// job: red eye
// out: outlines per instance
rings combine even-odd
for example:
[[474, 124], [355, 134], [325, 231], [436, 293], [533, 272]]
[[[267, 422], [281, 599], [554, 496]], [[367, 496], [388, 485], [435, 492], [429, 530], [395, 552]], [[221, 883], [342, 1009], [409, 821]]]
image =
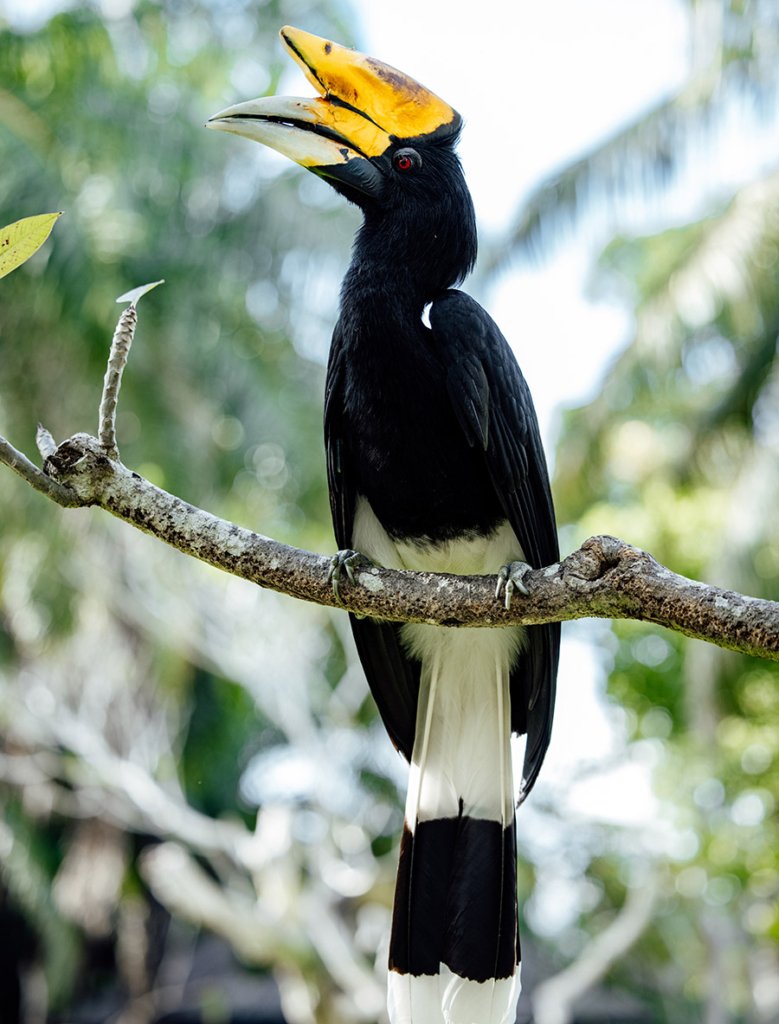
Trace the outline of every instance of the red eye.
[[422, 166], [422, 160], [420, 155], [416, 150], [409, 148], [397, 150], [393, 157], [393, 165], [396, 170], [402, 173], [406, 173]]

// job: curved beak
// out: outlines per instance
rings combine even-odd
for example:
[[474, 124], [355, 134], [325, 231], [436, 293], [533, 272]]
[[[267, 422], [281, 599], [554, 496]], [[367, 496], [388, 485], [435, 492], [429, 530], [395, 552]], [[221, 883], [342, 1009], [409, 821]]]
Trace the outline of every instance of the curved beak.
[[433, 134], [450, 134], [458, 132], [461, 118], [448, 104], [405, 74], [373, 58], [298, 29], [285, 26], [280, 33], [286, 47], [320, 95], [310, 98], [264, 97], [231, 106], [210, 118], [206, 127], [238, 134], [272, 147], [299, 164], [328, 179], [369, 196], [377, 196], [382, 176], [376, 161], [399, 139], [413, 139]]

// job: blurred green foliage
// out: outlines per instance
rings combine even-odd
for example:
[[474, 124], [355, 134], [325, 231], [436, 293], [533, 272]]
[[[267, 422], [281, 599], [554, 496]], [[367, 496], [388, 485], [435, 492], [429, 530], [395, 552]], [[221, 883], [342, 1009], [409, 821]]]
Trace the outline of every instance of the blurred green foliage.
[[[323, 480], [318, 446], [324, 337], [313, 364], [296, 352], [289, 339], [289, 308], [300, 307], [308, 270], [319, 256], [326, 263], [341, 255], [349, 237], [349, 215], [317, 194], [301, 203], [299, 175], [278, 173], [262, 152], [203, 132], [204, 120], [242, 88], [257, 93], [274, 88], [281, 71], [274, 35], [286, 14], [283, 3], [234, 5], [138, 3], [130, 15], [108, 21], [86, 6], [54, 16], [36, 33], [0, 32], [2, 156], [0, 175], [1, 216], [26, 215], [49, 203], [64, 210], [55, 245], [5, 283], [2, 314], [4, 423], [27, 448], [33, 434], [28, 409], [36, 408], [56, 435], [91, 426], [90, 420], [116, 312], [115, 297], [134, 285], [165, 276], [166, 284], [146, 307], [123, 397], [123, 452], [130, 465], [143, 461], [161, 483], [201, 503], [225, 501], [234, 515], [288, 529], [323, 520]], [[319, 231], [314, 238], [305, 213], [316, 203]], [[313, 24], [329, 25], [315, 8], [306, 15]]]
[[[606, 371], [594, 399], [564, 412], [556, 455], [555, 498], [567, 547], [594, 533], [611, 533], [646, 549], [678, 573], [757, 596], [779, 600], [779, 358], [779, 146], [766, 144], [737, 185], [718, 157], [740, 147], [755, 155], [754, 137], [775, 143], [779, 68], [774, 55], [779, 19], [776, 4], [690, 0], [691, 70], [676, 94], [663, 98], [614, 135], [537, 187], [509, 235], [509, 249], [554, 243], [560, 224], [583, 218], [616, 228], [593, 274], [593, 287], [636, 310], [631, 338]], [[588, 832], [581, 870], [592, 888], [581, 888], [578, 903], [579, 955], [627, 908], [629, 893], [647, 884], [648, 872], [661, 880], [656, 906], [634, 947], [600, 968], [608, 985], [636, 996], [652, 1022], [732, 1021], [753, 1024], [779, 1019], [779, 673], [775, 666], [633, 622], [616, 622], [607, 649], [607, 690], [628, 741], [625, 760], [652, 774], [654, 820]], [[629, 231], [651, 198], [652, 232]], [[681, 182], [673, 204], [658, 214], [658, 199]], [[553, 935], [550, 956], [560, 955], [560, 935]], [[686, 186], [686, 215], [678, 201]]]
[[[0, 424], [3, 434], [29, 453], [38, 418], [60, 439], [78, 430], [93, 431], [118, 294], [152, 279], [167, 279], [144, 304], [121, 399], [117, 435], [124, 461], [159, 484], [214, 512], [300, 545], [326, 550], [332, 546], [321, 439], [323, 366], [355, 216], [325, 190], [258, 148], [204, 131], [206, 118], [235, 99], [274, 90], [286, 65], [276, 41], [279, 25], [303, 19], [307, 28], [349, 41], [337, 2], [143, 2], [71, 5], [32, 26], [18, 5], [0, 11], [0, 223], [50, 208], [64, 210], [55, 235], [31, 261], [4, 280], [0, 305]], [[153, 884], [128, 854], [124, 828], [144, 836], [132, 857], [166, 838], [183, 842], [226, 887], [252, 903], [267, 885], [283, 903], [314, 871], [303, 856], [291, 859], [285, 884], [263, 881], [262, 859], [248, 853], [259, 800], [300, 808], [267, 832], [279, 849], [265, 859], [285, 858], [285, 832], [353, 813], [356, 789], [324, 816], [309, 785], [291, 795], [282, 781], [270, 795], [241, 785], [254, 757], [309, 741], [308, 757], [322, 760], [330, 726], [372, 728], [364, 687], [338, 688], [347, 670], [341, 636], [323, 613], [312, 610], [296, 621], [276, 600], [196, 566], [90, 512], [64, 518], [11, 476], [0, 486], [0, 720], [3, 726], [0, 850], [3, 889], [39, 938], [21, 968], [25, 1000], [48, 1012], [102, 1020], [154, 987], [182, 949], [159, 932]], [[344, 979], [330, 982], [302, 921], [296, 927], [297, 956], [285, 966], [290, 991], [322, 981], [322, 991], [308, 996], [322, 1020]], [[395, 831], [396, 789], [370, 757], [363, 769], [384, 788], [368, 837], [357, 821], [345, 857]], [[224, 907], [214, 926], [256, 967], [273, 967], [283, 952], [243, 946]], [[193, 927], [207, 926], [194, 891], [181, 910], [162, 880], [156, 897]], [[162, 995], [148, 1002], [147, 1020], [173, 1008]], [[304, 689], [314, 665], [325, 691]], [[316, 856], [330, 848], [336, 841], [321, 834]], [[16, 1019], [7, 994], [0, 1019]], [[284, 710], [283, 696], [301, 703], [296, 713]]]
[[[274, 969], [288, 1020], [346, 1021], [379, 1019], [402, 777], [353, 660], [343, 619], [266, 594], [191, 562], [99, 514], [61, 513], [6, 472], [0, 491], [0, 915], [23, 915], [31, 935], [17, 950], [25, 997], [53, 1019], [104, 1020], [130, 1007], [136, 1020], [155, 1020], [184, 999], [172, 964], [193, 964], [197, 931], [224, 936], [252, 970]], [[167, 283], [145, 299], [120, 404], [118, 438], [125, 463], [188, 500], [281, 539], [325, 551], [331, 547], [321, 442], [323, 363], [355, 216], [318, 184], [249, 143], [204, 132], [205, 118], [234, 100], [276, 89], [284, 69], [274, 36], [285, 21], [349, 41], [349, 28], [336, 3], [148, 0], [133, 4], [79, 4], [31, 29], [0, 21], [0, 223], [52, 208], [66, 211], [42, 252], [0, 284], [0, 431], [29, 453], [38, 418], [59, 438], [94, 427], [101, 380], [122, 291], [163, 276]], [[618, 917], [628, 893], [657, 878], [657, 904], [637, 943], [609, 967], [606, 983], [631, 996], [631, 1021], [766, 1024], [779, 1016], [779, 771], [779, 688], [774, 667], [627, 621], [600, 635], [611, 703], [628, 741], [630, 763], [650, 767], [657, 810], [654, 822], [632, 826], [609, 821], [606, 795], [598, 819], [565, 818], [565, 794], [536, 795], [520, 829], [524, 949], [538, 949], [547, 974], [582, 956]], [[598, 280], [636, 310], [635, 330], [591, 404], [565, 412], [556, 465], [555, 495], [568, 548], [592, 533], [613, 532], [691, 577], [778, 599], [779, 185], [776, 166], [685, 224], [642, 238], [621, 233], [602, 253]], [[696, 118], [707, 122], [734, 83], [765, 96], [770, 84], [770, 5], [731, 3], [717, 45], [702, 48], [722, 74], [704, 76], [544, 187], [519, 224], [532, 233], [561, 207], [646, 164], [652, 189], [667, 182], [682, 134]], [[232, 994], [205, 989], [191, 998], [215, 1014]]]
[[[610, 242], [599, 263], [598, 284], [621, 292], [636, 311], [633, 338], [607, 372], [596, 399], [565, 414], [557, 456], [556, 495], [561, 520], [568, 521], [572, 543], [594, 533], [612, 533], [649, 550], [661, 562], [690, 577], [773, 600], [779, 599], [779, 519], [779, 435], [776, 412], [779, 395], [779, 163], [699, 221], [646, 237], [622, 237]], [[667, 832], [656, 855], [668, 872], [655, 920], [612, 972], [612, 981], [631, 990], [644, 988], [652, 1020], [677, 1022], [706, 1020], [769, 1021], [779, 1012], [779, 817], [779, 673], [773, 664], [741, 656], [638, 623], [622, 622], [612, 625], [617, 644], [608, 681], [608, 694], [629, 712], [634, 749], [650, 757], [660, 824]], [[601, 882], [616, 871], [624, 853], [613, 849], [604, 861], [591, 861], [588, 871]], [[597, 934], [597, 917], [584, 914], [584, 927]]]

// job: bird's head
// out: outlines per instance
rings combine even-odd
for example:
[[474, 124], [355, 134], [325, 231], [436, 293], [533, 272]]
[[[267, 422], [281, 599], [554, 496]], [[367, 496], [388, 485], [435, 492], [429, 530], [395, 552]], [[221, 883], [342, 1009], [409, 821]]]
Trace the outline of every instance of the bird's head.
[[[458, 266], [447, 275], [452, 281], [468, 271], [475, 255], [475, 231], [471, 201], [454, 148], [461, 126], [461, 116], [443, 100], [405, 74], [369, 56], [293, 27], [281, 29], [282, 42], [320, 95], [308, 98], [269, 96], [237, 104], [214, 115], [207, 123], [210, 128], [241, 135], [273, 148], [319, 176], [364, 211], [367, 220], [379, 220], [418, 229], [413, 238], [397, 238], [398, 246], [426, 246], [437, 240], [440, 249], [448, 249]], [[446, 240], [435, 231], [434, 223], [455, 225], [462, 238]], [[464, 251], [454, 259], [456, 249]]]
[[207, 127], [248, 137], [273, 148], [318, 175], [359, 206], [386, 205], [401, 199], [404, 190], [422, 192], [434, 185], [439, 158], [454, 147], [462, 119], [448, 104], [404, 73], [368, 56], [296, 28], [286, 27], [280, 31], [285, 46], [319, 93], [318, 97], [300, 98], [270, 96], [239, 103], [218, 113], [208, 120]]

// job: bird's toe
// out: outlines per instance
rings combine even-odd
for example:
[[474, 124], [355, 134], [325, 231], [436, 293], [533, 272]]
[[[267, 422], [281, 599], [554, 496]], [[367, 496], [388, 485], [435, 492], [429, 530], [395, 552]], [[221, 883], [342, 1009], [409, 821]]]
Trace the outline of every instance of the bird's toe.
[[496, 599], [504, 598], [504, 605], [506, 609], [510, 609], [513, 596], [516, 591], [527, 597], [530, 592], [524, 582], [525, 576], [533, 569], [528, 563], [521, 561], [514, 561], [501, 567], [497, 576]]
[[328, 582], [331, 584], [334, 596], [339, 603], [343, 603], [341, 598], [340, 587], [345, 575], [350, 583], [355, 584], [355, 567], [359, 564], [368, 561], [358, 552], [351, 549], [344, 549], [338, 551], [332, 556], [328, 573]]

